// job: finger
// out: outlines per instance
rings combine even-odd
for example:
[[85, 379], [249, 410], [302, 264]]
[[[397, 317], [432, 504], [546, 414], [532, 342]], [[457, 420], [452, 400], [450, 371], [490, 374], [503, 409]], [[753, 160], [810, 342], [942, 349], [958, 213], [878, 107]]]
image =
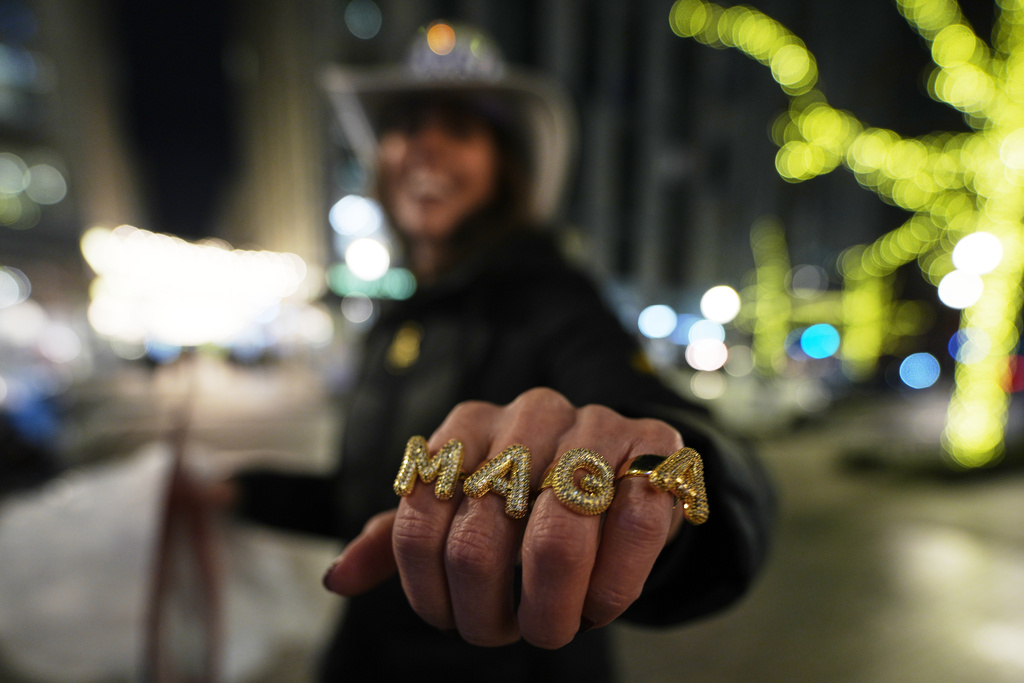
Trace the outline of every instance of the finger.
[[[523, 639], [539, 647], [552, 649], [568, 644], [579, 630], [585, 601], [597, 551], [601, 524], [600, 515], [583, 515], [569, 509], [562, 504], [552, 489], [544, 489], [538, 497], [525, 532], [522, 549], [523, 573], [523, 593], [518, 614]], [[597, 406], [588, 406], [579, 410], [576, 423], [563, 437], [557, 448], [559, 456], [573, 449], [585, 447], [604, 456], [614, 471], [624, 456], [622, 442], [631, 422], [609, 409]]]
[[[460, 507], [453, 522], [447, 548], [446, 565], [455, 619], [460, 635], [470, 643], [485, 646], [496, 646], [514, 642], [520, 638], [514, 603], [514, 573], [525, 521], [508, 516], [505, 511], [505, 499], [500, 495], [489, 493], [477, 498], [467, 498]], [[501, 456], [505, 449], [515, 444], [526, 446], [530, 450], [531, 489], [535, 487], [544, 468], [553, 457], [559, 437], [575, 422], [575, 408], [562, 397], [549, 390], [533, 390], [521, 396], [504, 410], [487, 459]]]
[[[433, 485], [418, 481], [412, 493], [401, 498], [392, 535], [392, 545], [403, 588], [411, 607], [428, 623], [440, 629], [449, 630], [455, 628], [444, 558], [450, 526], [463, 496], [458, 486], [452, 500], [439, 500], [435, 495]], [[488, 430], [500, 408], [490, 404], [474, 402], [458, 405], [428, 441], [428, 448], [431, 454], [437, 453], [448, 440], [455, 438], [463, 442], [464, 452], [463, 471], [472, 471], [482, 454], [487, 453], [491, 439]]]
[[[603, 626], [620, 616], [639, 596], [652, 567], [669, 537], [676, 516], [682, 519], [681, 510], [673, 511], [674, 498], [669, 494], [654, 489], [644, 477], [630, 476], [618, 482], [615, 497], [604, 520], [598, 554], [583, 610], [583, 619], [588, 625]], [[647, 432], [633, 446], [621, 469], [636, 456], [648, 453], [669, 455], [682, 447], [682, 439], [676, 431], [666, 424], [646, 420], [642, 428]]]
[[344, 596], [354, 596], [370, 590], [392, 576], [397, 571], [392, 545], [392, 532], [397, 510], [393, 509], [375, 516], [368, 521], [359, 535], [350, 542], [342, 554], [328, 570], [323, 579], [324, 586], [329, 590]]

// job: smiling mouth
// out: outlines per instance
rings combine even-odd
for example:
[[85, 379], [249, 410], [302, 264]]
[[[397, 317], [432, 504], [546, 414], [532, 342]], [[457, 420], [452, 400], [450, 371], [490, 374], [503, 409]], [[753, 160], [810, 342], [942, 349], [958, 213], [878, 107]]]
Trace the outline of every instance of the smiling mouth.
[[413, 171], [408, 177], [405, 184], [406, 189], [413, 200], [421, 202], [436, 202], [443, 201], [454, 193], [455, 187], [451, 180], [443, 174], [427, 171]]

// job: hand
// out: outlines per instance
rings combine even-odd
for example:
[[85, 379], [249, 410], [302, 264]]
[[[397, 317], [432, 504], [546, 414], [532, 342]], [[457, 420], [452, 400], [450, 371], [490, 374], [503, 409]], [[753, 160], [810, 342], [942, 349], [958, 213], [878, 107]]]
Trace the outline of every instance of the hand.
[[[350, 597], [370, 589], [397, 571], [411, 606], [427, 622], [442, 630], [457, 630], [467, 642], [495, 647], [522, 639], [550, 650], [568, 644], [581, 629], [613, 622], [638, 596], [658, 554], [683, 523], [682, 506], [674, 509], [672, 496], [652, 488], [644, 477], [628, 477], [617, 483], [615, 498], [605, 515], [583, 516], [564, 507], [551, 488], [542, 490], [524, 519], [511, 519], [504, 511], [505, 499], [493, 492], [473, 499], [458, 491], [451, 500], [438, 500], [433, 485], [418, 480], [412, 495], [401, 498], [398, 507], [374, 517], [329, 570], [323, 582], [331, 590]], [[603, 406], [574, 407], [561, 395], [545, 388], [527, 391], [506, 407], [476, 401], [458, 405], [427, 442], [431, 455], [454, 437], [465, 444], [463, 470], [468, 474], [512, 444], [525, 444], [532, 453], [531, 490], [536, 492], [549, 465], [568, 450], [583, 447], [599, 452], [620, 475], [634, 457], [648, 453], [668, 455], [683, 447], [681, 435], [666, 423], [648, 419], [628, 419]], [[517, 610], [512, 597], [515, 565], [522, 562], [521, 599]]]

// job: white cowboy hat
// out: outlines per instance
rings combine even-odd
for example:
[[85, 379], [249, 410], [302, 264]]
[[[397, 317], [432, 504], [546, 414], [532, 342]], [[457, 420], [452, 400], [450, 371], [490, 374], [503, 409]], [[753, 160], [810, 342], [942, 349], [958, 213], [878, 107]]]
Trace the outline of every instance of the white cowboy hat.
[[476, 28], [435, 21], [416, 36], [404, 65], [358, 70], [332, 65], [325, 72], [323, 82], [343, 130], [357, 154], [371, 172], [376, 158], [377, 126], [390, 106], [417, 94], [449, 94], [479, 102], [486, 111], [498, 111], [502, 122], [512, 128], [517, 140], [525, 144], [529, 175], [531, 218], [546, 223], [555, 217], [565, 192], [576, 144], [576, 128], [573, 108], [565, 92], [551, 78], [507, 67], [493, 41]]

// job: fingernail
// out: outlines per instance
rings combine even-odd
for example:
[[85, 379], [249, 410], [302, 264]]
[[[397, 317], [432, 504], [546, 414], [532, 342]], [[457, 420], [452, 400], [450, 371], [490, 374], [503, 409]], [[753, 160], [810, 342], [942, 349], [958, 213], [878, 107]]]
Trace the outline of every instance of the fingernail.
[[590, 630], [595, 626], [595, 622], [587, 617], [582, 617], [577, 635], [584, 633]]
[[327, 569], [324, 574], [322, 578], [322, 583], [325, 589], [332, 591], [328, 583], [328, 580], [334, 568], [339, 564], [340, 558], [334, 561]]

